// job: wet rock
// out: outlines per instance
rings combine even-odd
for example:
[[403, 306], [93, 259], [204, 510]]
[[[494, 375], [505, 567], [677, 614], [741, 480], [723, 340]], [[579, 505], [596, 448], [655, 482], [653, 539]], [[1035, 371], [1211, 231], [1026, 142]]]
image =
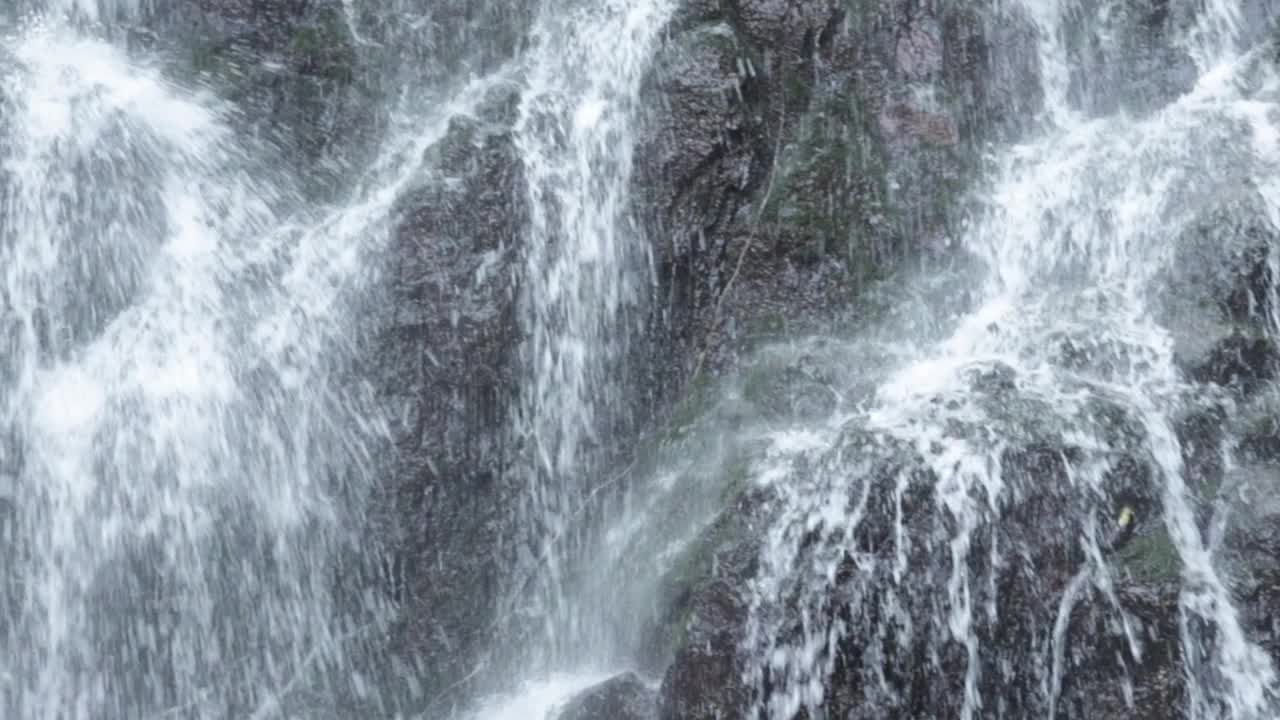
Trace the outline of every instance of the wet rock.
[[1280, 465], [1273, 463], [1247, 465], [1237, 469], [1224, 485], [1223, 506], [1218, 520], [1221, 524], [1221, 539], [1217, 552], [1220, 561], [1224, 563], [1229, 581], [1249, 637], [1260, 643], [1275, 661], [1280, 660], [1280, 620], [1273, 611], [1280, 599], [1280, 567], [1275, 560], [1280, 554]]
[[738, 653], [737, 644], [746, 621], [747, 607], [741, 589], [734, 587], [732, 579], [716, 579], [700, 589], [694, 608], [687, 621], [686, 641], [678, 652], [663, 681], [659, 711], [660, 720], [714, 720], [724, 717], [744, 717], [750, 693], [740, 680], [745, 667]]
[[1245, 424], [1240, 434], [1237, 450], [1242, 458], [1250, 462], [1273, 462], [1280, 461], [1280, 420], [1269, 414]]
[[965, 8], [883, 0], [852, 5], [828, 0], [749, 0], [735, 3], [683, 2], [647, 83], [649, 93], [664, 100], [654, 109], [640, 147], [642, 186], [651, 189], [648, 201], [663, 240], [656, 250], [670, 335], [658, 338], [659, 356], [692, 358], [685, 367], [672, 368], [670, 386], [678, 388], [691, 366], [725, 364], [737, 353], [736, 333], [778, 313], [813, 328], [831, 320], [865, 286], [891, 272], [905, 258], [942, 247], [983, 139], [1024, 126], [1037, 102], [1035, 29], [1019, 10], [982, 2]]
[[1149, 112], [1191, 89], [1197, 76], [1193, 59], [1178, 40], [1179, 35], [1195, 21], [1193, 10], [1162, 0], [1140, 0], [1108, 10], [1082, 11], [1065, 34], [1068, 52], [1075, 64], [1071, 73], [1071, 93], [1073, 101], [1088, 113], [1098, 115], [1112, 114], [1122, 108], [1132, 112]]
[[1221, 340], [1208, 354], [1201, 364], [1189, 373], [1196, 382], [1210, 383], [1231, 389], [1245, 395], [1251, 394], [1264, 382], [1275, 378], [1280, 365], [1280, 357], [1274, 341], [1269, 337], [1252, 337], [1237, 332]]
[[745, 667], [737, 650], [748, 616], [748, 584], [758, 563], [759, 539], [754, 531], [767, 513], [766, 497], [750, 493], [742, 495], [700, 538], [677, 578], [668, 579], [668, 593], [664, 600], [670, 620], [662, 631], [662, 638], [674, 646], [674, 657], [669, 663], [660, 688], [658, 717], [662, 720], [714, 720], [727, 717], [745, 717], [750, 690], [741, 683]]
[[263, 146], [278, 154], [274, 161], [287, 164], [302, 181], [301, 191], [314, 198], [330, 198], [344, 175], [367, 159], [379, 131], [385, 126], [385, 107], [367, 56], [363, 56], [341, 0], [181, 0], [163, 3], [142, 3], [139, 15], [117, 29], [166, 59], [166, 70], [179, 84], [200, 86], [236, 106], [232, 118], [245, 133], [264, 138]]
[[959, 131], [956, 121], [947, 114], [916, 107], [908, 102], [898, 102], [887, 105], [878, 116], [880, 131], [894, 142], [909, 145], [917, 142], [932, 145], [956, 145], [959, 141]]
[[762, 416], [772, 418], [819, 420], [829, 416], [838, 404], [839, 394], [835, 389], [828, 368], [822, 367], [809, 356], [794, 358], [784, 354], [774, 355], [763, 351], [763, 357], [758, 358], [745, 369], [741, 390], [743, 398]]
[[1243, 0], [1240, 7], [1239, 41], [1245, 46], [1252, 46], [1264, 41], [1269, 37], [1274, 41], [1280, 38], [1280, 8], [1268, 0]]
[[1261, 575], [1261, 580], [1280, 581], [1280, 569], [1273, 560], [1280, 555], [1280, 481], [1280, 465], [1274, 463], [1245, 465], [1234, 470], [1224, 489], [1223, 506], [1219, 519], [1223, 523], [1221, 547], [1235, 562], [1247, 564], [1250, 571]]
[[556, 720], [653, 720], [656, 710], [655, 704], [656, 692], [634, 673], [627, 673], [617, 676], [584, 691], [571, 700], [556, 716]]
[[[1074, 447], [1050, 420], [1053, 411], [1019, 395], [1012, 369], [999, 366], [974, 371], [972, 397], [954, 406], [938, 402], [931, 425], [951, 417], [950, 441], [998, 457], [999, 486], [976, 482], [911, 443], [851, 424], [833, 451], [800, 460], [786, 479], [784, 497], [805, 498], [808, 491], [833, 499], [847, 486], [847, 525], [829, 500], [797, 516], [784, 499], [767, 497], [752, 513], [754, 533], [719, 536], [714, 575], [690, 584], [686, 637], [661, 687], [663, 717], [741, 717], [753, 703], [773, 704], [775, 713], [851, 717], [956, 716], [970, 681], [994, 716], [1019, 717], [1044, 714], [1053, 698], [1061, 718], [1088, 718], [1125, 708], [1124, 681], [1149, 704], [1138, 714], [1149, 717], [1180, 717], [1182, 682], [1177, 663], [1177, 569], [1149, 574], [1129, 570], [1128, 552], [1142, 568], [1177, 554], [1167, 540], [1160, 546], [1161, 495], [1138, 421], [1122, 407], [1099, 400], [1091, 412], [1072, 421], [1089, 425], [1088, 435], [1109, 442], [1107, 452]], [[1090, 581], [1087, 537], [1097, 538], [1098, 551], [1121, 567], [1119, 599], [1152, 664], [1140, 664], [1121, 628], [1120, 609]], [[757, 597], [761, 527], [769, 527], [769, 543], [793, 544], [795, 556], [773, 599]], [[953, 632], [957, 609], [973, 632], [975, 656]], [[1056, 657], [1064, 679], [1053, 690], [1047, 658]], [[963, 582], [966, 613], [946, 589]], [[777, 657], [761, 669], [754, 660]]]
[[[1190, 223], [1177, 239], [1173, 264], [1157, 283], [1157, 304], [1161, 320], [1173, 335], [1175, 360], [1190, 373], [1211, 364], [1211, 355], [1234, 335], [1262, 335], [1275, 319], [1272, 253], [1280, 233], [1272, 224], [1261, 201], [1246, 188], [1223, 188], [1220, 194], [1236, 198], [1223, 204], [1211, 206]], [[1230, 377], [1218, 379], [1230, 382]]]
[[927, 18], [919, 22], [908, 25], [899, 35], [896, 42], [895, 59], [898, 70], [907, 81], [928, 81], [940, 75], [944, 66], [944, 46], [941, 27], [936, 18]]
[[499, 88], [474, 118], [455, 118], [444, 138], [428, 150], [424, 162], [437, 170], [401, 198], [392, 242], [382, 269], [382, 295], [369, 301], [368, 337], [361, 340], [377, 361], [372, 371], [386, 407], [391, 408], [394, 466], [376, 509], [377, 533], [391, 548], [400, 565], [397, 587], [401, 627], [391, 635], [402, 653], [427, 669], [422, 675], [433, 680], [432, 695], [469, 673], [476, 653], [486, 645], [504, 561], [503, 530], [509, 520], [503, 478], [506, 420], [517, 387], [513, 365], [519, 336], [514, 311], [513, 266], [525, 217], [523, 176], [510, 131], [514, 108], [511, 92]]
[[1176, 582], [1126, 581], [1118, 587], [1117, 598], [1127, 614], [1127, 621], [1141, 648], [1141, 657], [1136, 656], [1127, 639], [1115, 630], [1116, 617], [1107, 600], [1093, 590], [1071, 609], [1062, 657], [1062, 680], [1057, 699], [1057, 717], [1083, 720], [1102, 717], [1140, 718], [1144, 720], [1161, 720], [1185, 717], [1187, 704], [1185, 675], [1182, 669], [1178, 603], [1179, 588]]
[[974, 368], [967, 373], [974, 392], [980, 396], [986, 395], [997, 397], [1002, 397], [1017, 390], [1017, 382], [1016, 371], [1007, 364], [998, 362], [986, 367]]

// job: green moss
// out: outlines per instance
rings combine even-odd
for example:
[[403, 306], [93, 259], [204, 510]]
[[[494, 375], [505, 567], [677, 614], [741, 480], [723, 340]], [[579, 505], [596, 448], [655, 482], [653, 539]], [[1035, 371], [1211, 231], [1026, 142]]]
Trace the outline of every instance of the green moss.
[[687, 633], [694, 609], [692, 599], [702, 585], [713, 578], [716, 554], [727, 541], [731, 541], [742, 529], [733, 512], [727, 511], [695, 538], [685, 549], [662, 580], [667, 596], [674, 602], [669, 612], [666, 633], [672, 654], [678, 653], [687, 641]]
[[1121, 568], [1136, 579], [1147, 582], [1160, 582], [1176, 578], [1180, 574], [1182, 566], [1181, 559], [1165, 527], [1159, 527], [1146, 534], [1134, 537], [1116, 552], [1115, 557]]
[[288, 53], [291, 63], [298, 71], [311, 76], [339, 83], [348, 83], [353, 79], [356, 57], [345, 21], [335, 11], [325, 10], [314, 23], [296, 28], [289, 40]]
[[753, 351], [765, 344], [780, 340], [786, 336], [788, 328], [787, 318], [781, 313], [776, 311], [768, 311], [757, 316], [753, 316], [744, 321], [744, 330], [739, 334], [738, 338], [744, 351]]
[[791, 257], [801, 262], [816, 262], [829, 256], [843, 260], [858, 287], [884, 276], [889, 270], [879, 249], [894, 232], [898, 219], [889, 194], [887, 151], [860, 100], [860, 88], [852, 87], [813, 101], [810, 111], [801, 118], [790, 143], [779, 154], [768, 191], [762, 195], [758, 216], [776, 228], [776, 232], [786, 239]]
[[712, 390], [713, 380], [705, 373], [701, 373], [691, 379], [682, 398], [677, 404], [665, 424], [665, 428], [658, 436], [661, 442], [667, 443], [683, 438], [691, 429], [711, 408], [713, 395]]

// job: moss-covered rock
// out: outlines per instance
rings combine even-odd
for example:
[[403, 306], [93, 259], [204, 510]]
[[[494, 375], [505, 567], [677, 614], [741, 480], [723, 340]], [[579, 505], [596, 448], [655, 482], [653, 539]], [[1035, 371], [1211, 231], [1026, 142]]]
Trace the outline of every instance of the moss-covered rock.
[[354, 46], [354, 39], [346, 20], [337, 8], [326, 8], [306, 24], [294, 29], [290, 35], [285, 53], [290, 65], [297, 73], [337, 84], [351, 83], [355, 77], [357, 58]]
[[656, 693], [635, 673], [626, 673], [612, 678], [581, 692], [567, 703], [551, 720], [652, 720], [655, 707]]
[[[1183, 565], [1180, 555], [1164, 526], [1157, 526], [1142, 534], [1134, 537], [1123, 544], [1116, 553], [1115, 558], [1123, 572], [1140, 583], [1167, 583], [1180, 577]], [[1126, 508], [1122, 507], [1119, 512], [1123, 513]]]
[[666, 355], [696, 358], [686, 368], [674, 368], [669, 387], [679, 387], [692, 367], [725, 367], [753, 345], [736, 341], [742, 330], [751, 335], [771, 318], [786, 317], [791, 330], [803, 332], [828, 325], [863, 291], [906, 266], [904, 260], [945, 260], [987, 137], [1025, 126], [1037, 96], [1022, 91], [1036, 88], [1034, 27], [1018, 10], [956, 3], [919, 5], [901, 0], [735, 0], [731, 2], [691, 1], [680, 4], [646, 92], [664, 99], [653, 111], [641, 144], [641, 176], [662, 239], [656, 251], [664, 297], [671, 310]]

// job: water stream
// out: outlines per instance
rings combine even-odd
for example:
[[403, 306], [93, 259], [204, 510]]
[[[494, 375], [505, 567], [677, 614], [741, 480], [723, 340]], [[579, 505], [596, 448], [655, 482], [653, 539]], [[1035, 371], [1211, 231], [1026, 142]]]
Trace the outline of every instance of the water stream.
[[[632, 181], [646, 101], [641, 89], [677, 0], [594, 0], [512, 6], [492, 47], [464, 48], [505, 5], [462, 14], [467, 33], [407, 0], [338, 3], [357, 47], [380, 56], [386, 120], [368, 162], [348, 171], [336, 200], [316, 201], [271, 141], [244, 131], [236, 108], [115, 36], [159, 4], [137, 0], [25, 0], [0, 23], [0, 700], [3, 718], [392, 717], [403, 710], [370, 676], [397, 608], [367, 592], [354, 605], [337, 591], [342, 557], [363, 557], [368, 507], [383, 474], [393, 425], [359, 368], [354, 314], [393, 235], [398, 201], [433, 169], [423, 154], [448, 134], [451, 119], [477, 114], [494, 86], [521, 88], [513, 131], [528, 209], [517, 268], [520, 390], [507, 429], [515, 447], [509, 470], [520, 490], [509, 531], [517, 536], [479, 700], [464, 712], [478, 720], [549, 719], [578, 691], [623, 670], [652, 671], [645, 638], [662, 584], [741, 483], [769, 498], [740, 651], [755, 718], [822, 717], [837, 685], [856, 679], [864, 707], [904, 707], [894, 667], [908, 651], [957, 682], [961, 718], [989, 717], [1004, 690], [1041, 716], [1054, 717], [1071, 681], [1068, 636], [1074, 612], [1094, 602], [1132, 659], [1151, 643], [1125, 604], [1115, 550], [1134, 523], [1166, 540], [1178, 570], [1180, 652], [1193, 720], [1260, 720], [1280, 716], [1280, 678], [1266, 654], [1247, 637], [1205, 523], [1206, 493], [1189, 471], [1178, 423], [1207, 400], [1182, 367], [1167, 278], [1178, 261], [1176, 239], [1194, 231], [1225, 188], [1242, 188], [1272, 228], [1280, 224], [1280, 74], [1239, 42], [1241, 14], [1228, 0], [1201, 2], [1182, 40], [1200, 76], [1192, 90], [1148, 114], [1093, 117], [1079, 107], [1069, 45], [1089, 21], [1072, 0], [1024, 1], [1038, 30], [1045, 111], [1024, 143], [997, 149], [961, 244], [982, 269], [920, 310], [932, 333], [880, 326], [853, 338], [797, 338], [758, 351], [747, 367], [823, 378], [820, 401], [791, 400], [784, 418], [734, 414], [751, 378], [731, 378], [710, 391], [722, 395], [654, 447], [617, 453], [618, 428], [627, 428], [629, 365], [657, 279]], [[1050, 621], [1000, 615], [1002, 593], [1028, 590]], [[1275, 282], [1248, 304], [1269, 337], [1280, 339]], [[991, 648], [1017, 641], [1035, 661], [1016, 666]], [[1015, 513], [1031, 514], [1031, 537], [1001, 527]], [[839, 649], [857, 641], [863, 663], [851, 668]], [[424, 57], [447, 46], [450, 62], [422, 69]], [[1133, 698], [1125, 659], [1115, 681]]]
[[516, 132], [527, 181], [531, 213], [521, 302], [527, 338], [522, 354], [527, 376], [515, 428], [527, 451], [521, 471], [528, 479], [523, 522], [531, 532], [538, 582], [534, 612], [543, 618], [543, 665], [609, 663], [615, 626], [605, 598], [588, 593], [589, 575], [597, 562], [591, 527], [584, 527], [581, 514], [593, 488], [599, 485], [612, 424], [629, 402], [622, 391], [630, 340], [643, 330], [643, 307], [654, 281], [648, 240], [631, 204], [632, 156], [641, 115], [640, 85], [673, 4], [667, 0], [591, 3], [570, 8], [545, 6], [534, 28], [527, 83]]
[[[1084, 591], [1105, 598], [1134, 658], [1142, 658], [1145, 642], [1112, 587], [1118, 569], [1108, 551], [1128, 493], [1149, 493], [1180, 561], [1183, 647], [1193, 718], [1264, 718], [1280, 713], [1276, 671], [1265, 652], [1248, 641], [1200, 524], [1175, 423], [1192, 406], [1191, 388], [1175, 361], [1174, 340], [1160, 320], [1161, 279], [1173, 261], [1177, 243], [1223, 187], [1251, 186], [1273, 222], [1280, 202], [1275, 185], [1280, 78], [1234, 45], [1238, 16], [1231, 3], [1208, 3], [1187, 40], [1202, 74], [1194, 89], [1148, 117], [1087, 117], [1071, 104], [1065, 37], [1070, 14], [1057, 3], [1027, 3], [1040, 29], [1046, 108], [1041, 136], [1002, 151], [984, 208], [968, 225], [963, 243], [987, 268], [973, 309], [956, 315], [949, 338], [912, 347], [909, 361], [882, 380], [871, 402], [845, 408], [814, 429], [821, 441], [779, 462], [780, 481], [769, 480], [780, 512], [763, 551], [764, 570], [755, 584], [752, 628], [744, 645], [762, 717], [789, 718], [804, 708], [818, 713], [836, 674], [837, 647], [848, 637], [885, 639], [868, 646], [867, 693], [883, 692], [885, 707], [902, 701], [885, 674], [893, 648], [910, 653], [914, 636], [933, 634], [934, 661], [964, 669], [962, 718], [984, 717], [1023, 682], [1043, 716], [1054, 717], [1063, 681], [1063, 644], [1068, 618]], [[1027, 572], [1046, 572], [1022, 540], [999, 529], [1005, 513], [1044, 494], [1074, 496], [1098, 515], [1075, 524], [1042, 518], [1081, 558], [1077, 576], [1061, 590], [1057, 624], [1030, 630], [1028, 641], [1040, 667], [1002, 667], [987, 643], [1021, 618], [998, 616], [1000, 592], [1011, 592], [1004, 569], [1025, 562]], [[887, 531], [891, 554], [849, 550], [850, 541]], [[854, 609], [832, 617], [832, 597], [847, 598]], [[893, 512], [888, 530], [875, 516]], [[1042, 454], [1028, 473], [1028, 454]], [[1133, 459], [1147, 468], [1133, 475]]]
[[421, 171], [422, 152], [444, 135], [449, 117], [468, 112], [484, 88], [464, 85], [453, 99], [395, 108], [391, 131], [372, 165], [333, 208], [310, 205], [277, 163], [279, 150], [237, 131], [230, 108], [199, 87], [179, 87], [155, 65], [100, 38], [93, 20], [126, 17], [138, 4], [80, 2], [33, 13], [3, 39], [0, 119], [3, 184], [0, 309], [5, 347], [0, 393], [5, 521], [4, 605], [0, 607], [0, 714], [12, 718], [100, 718], [330, 716], [346, 698], [366, 699], [374, 681], [348, 662], [360, 646], [375, 644], [388, 610], [375, 603], [353, 610], [337, 606], [333, 581], [339, 555], [357, 548], [364, 504], [380, 465], [372, 450], [385, 440], [387, 427], [366, 383], [349, 375], [349, 306], [370, 278], [371, 257], [389, 237], [392, 205]]

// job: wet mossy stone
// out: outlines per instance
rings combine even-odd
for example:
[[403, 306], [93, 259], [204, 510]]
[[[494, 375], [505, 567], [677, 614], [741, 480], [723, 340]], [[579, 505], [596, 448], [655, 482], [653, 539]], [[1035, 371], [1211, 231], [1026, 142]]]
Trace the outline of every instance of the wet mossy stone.
[[624, 673], [584, 690], [567, 703], [559, 713], [554, 716], [554, 720], [651, 720], [656, 714], [656, 691], [649, 687], [636, 673]]
[[745, 371], [741, 387], [742, 396], [758, 414], [766, 418], [814, 419], [829, 416], [837, 406], [838, 396], [832, 387], [832, 379], [825, 376], [823, 369], [804, 357], [795, 358], [783, 355], [762, 358]]
[[298, 73], [339, 83], [347, 83], [353, 80], [357, 58], [348, 26], [336, 9], [326, 8], [312, 21], [295, 29], [290, 37], [286, 53], [292, 66]]
[[1219, 342], [1199, 366], [1193, 369], [1190, 374], [1194, 381], [1225, 387], [1244, 395], [1252, 394], [1263, 383], [1274, 379], [1280, 369], [1280, 353], [1274, 339], [1266, 336], [1246, 334], [1238, 331]]
[[[1122, 538], [1114, 552], [1115, 561], [1126, 575], [1140, 582], [1149, 583], [1165, 582], [1176, 579], [1182, 571], [1182, 560], [1161, 518], [1157, 517], [1143, 521], [1140, 515], [1131, 519], [1131, 523], [1143, 522], [1147, 526]], [[1123, 513], [1125, 508], [1121, 507], [1118, 513]]]
[[1252, 426], [1240, 440], [1238, 448], [1244, 458], [1249, 461], [1275, 463], [1280, 462], [1280, 420], [1274, 417], [1269, 417], [1261, 420]]

